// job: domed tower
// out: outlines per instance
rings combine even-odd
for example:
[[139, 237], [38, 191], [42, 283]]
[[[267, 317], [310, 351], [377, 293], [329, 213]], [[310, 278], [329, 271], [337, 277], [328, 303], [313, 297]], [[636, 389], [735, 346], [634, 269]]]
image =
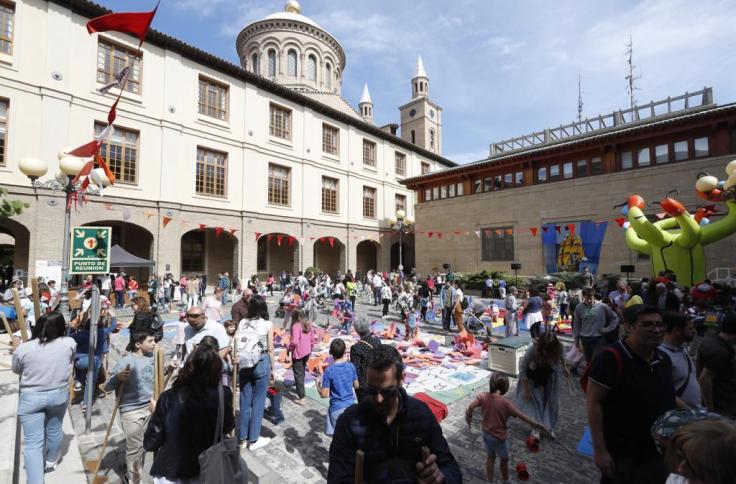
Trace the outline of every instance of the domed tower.
[[346, 63], [345, 53], [339, 42], [329, 33], [312, 20], [302, 14], [297, 0], [290, 0], [286, 3], [284, 11], [273, 14], [247, 25], [239, 34], [236, 41], [236, 47], [241, 64], [243, 68], [289, 87], [339, 94], [341, 93], [342, 74]]

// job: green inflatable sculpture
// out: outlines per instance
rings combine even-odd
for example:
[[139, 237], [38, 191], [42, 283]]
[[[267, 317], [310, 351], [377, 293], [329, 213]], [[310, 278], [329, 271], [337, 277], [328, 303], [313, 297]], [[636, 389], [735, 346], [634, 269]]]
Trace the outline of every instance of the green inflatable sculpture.
[[[660, 204], [670, 218], [651, 223], [642, 211], [645, 207], [643, 198], [633, 194], [628, 200], [627, 215], [629, 222], [626, 232], [626, 244], [633, 250], [649, 256], [652, 262], [652, 269], [655, 275], [663, 271], [674, 271], [679, 283], [691, 287], [706, 279], [705, 262], [705, 246], [736, 232], [736, 200], [727, 200], [728, 214], [716, 222], [710, 223], [706, 216], [713, 212], [706, 208], [699, 209], [695, 216], [691, 215], [680, 202], [667, 196]], [[719, 199], [709, 198], [707, 193], [699, 192], [701, 197], [711, 201], [723, 201], [723, 194], [719, 191]]]

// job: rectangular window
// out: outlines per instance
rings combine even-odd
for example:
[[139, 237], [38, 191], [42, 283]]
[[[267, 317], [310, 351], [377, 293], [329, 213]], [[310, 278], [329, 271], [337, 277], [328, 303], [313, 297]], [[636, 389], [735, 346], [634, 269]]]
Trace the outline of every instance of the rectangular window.
[[569, 179], [573, 178], [573, 163], [571, 162], [565, 162], [563, 165], [563, 178], [565, 179]]
[[440, 198], [447, 198], [447, 187], [448, 186], [444, 185], [440, 187]]
[[216, 82], [200, 76], [199, 81], [199, 113], [214, 118], [225, 121], [227, 120], [228, 98], [228, 86]]
[[406, 196], [404, 195], [399, 194], [395, 194], [395, 210], [397, 211], [402, 210], [406, 212]]
[[439, 199], [439, 187], [436, 186], [432, 188], [432, 199], [435, 200]]
[[500, 190], [502, 187], [502, 176], [500, 175], [496, 175], [494, 178], [494, 189], [496, 190]]
[[464, 194], [464, 184], [462, 183], [457, 183], [457, 191], [456, 189], [457, 196], [463, 196]]
[[669, 162], [669, 145], [665, 144], [655, 146], [655, 163], [660, 164]]
[[504, 188], [508, 188], [513, 187], [514, 183], [513, 175], [512, 173], [508, 173], [504, 175], [504, 178], [503, 182]]
[[485, 177], [483, 181], [483, 190], [484, 192], [488, 192], [492, 190], [493, 181], [491, 177]]
[[[114, 131], [109, 140], [104, 140], [100, 147], [100, 155], [107, 163], [111, 171], [115, 177], [116, 182], [133, 184], [137, 183], [137, 159], [139, 139], [139, 132], [123, 128], [116, 126]], [[107, 125], [103, 123], [95, 123], [94, 128], [96, 137], [100, 135]]]
[[0, 166], [6, 166], [6, 159], [7, 155], [6, 151], [7, 147], [7, 131], [8, 123], [9, 101], [6, 99], [0, 99]]
[[274, 104], [270, 104], [270, 135], [279, 138], [287, 140], [291, 140], [291, 110], [278, 106]]
[[579, 160], [576, 164], [577, 176], [580, 177], [584, 177], [589, 175], [588, 165], [588, 161], [586, 160]]
[[520, 171], [515, 173], [515, 182], [516, 186], [523, 186], [524, 184], [524, 172]]
[[322, 212], [337, 213], [338, 211], [338, 193], [339, 181], [340, 180], [328, 177], [322, 177]]
[[514, 261], [514, 236], [512, 227], [497, 227], [493, 228], [481, 229], [482, 239], [482, 261]]
[[422, 162], [421, 165], [421, 173], [422, 175], [430, 173], [431, 169], [430, 164], [425, 162]]
[[448, 186], [448, 196], [450, 197], [454, 197], [456, 196], [455, 189], [455, 184], [452, 184]]
[[679, 141], [674, 143], [673, 148], [674, 146], [674, 157], [675, 161], [680, 161], [688, 159], [688, 141]]
[[637, 155], [637, 167], [646, 167], [651, 165], [650, 148], [646, 147], [638, 150]]
[[707, 137], [703, 137], [694, 139], [694, 155], [696, 158], [700, 157], [704, 157], [709, 155], [709, 141]]
[[205, 195], [222, 196], [226, 196], [226, 178], [227, 154], [220, 152], [198, 147], [197, 152], [196, 178], [195, 183], [196, 193]]
[[591, 159], [590, 166], [590, 174], [593, 175], [599, 175], [603, 173], [603, 166], [602, 159], [599, 157], [595, 157]]
[[473, 193], [480, 193], [482, 188], [482, 180], [480, 179], [475, 179], [473, 183]]
[[397, 151], [395, 154], [395, 174], [402, 176], [406, 175], [406, 155]]
[[630, 151], [624, 151], [626, 152], [621, 152], [620, 157], [621, 170], [627, 170], [633, 168], [633, 153]]
[[376, 166], [376, 143], [365, 139], [363, 141], [363, 166], [374, 167]]
[[291, 169], [283, 166], [273, 164], [269, 164], [268, 181], [268, 204], [287, 206], [290, 204], [290, 177]]
[[425, 201], [428, 201], [432, 199], [431, 193], [431, 189], [427, 188], [424, 192], [424, 197]]
[[0, 2], [0, 52], [10, 55], [12, 55], [14, 27], [14, 19], [15, 7], [14, 3], [2, 1], [4, 2]]
[[549, 170], [549, 180], [552, 181], [556, 181], [560, 179], [560, 166], [556, 164], [552, 165], [550, 165]]
[[537, 182], [540, 183], [545, 183], [547, 180], [547, 168], [545, 167], [539, 167], [537, 170]]
[[117, 81], [116, 77], [125, 67], [130, 67], [130, 71], [127, 77], [127, 81], [124, 86], [124, 90], [136, 94], [141, 94], [141, 58], [139, 52], [104, 40], [100, 39], [98, 45], [97, 82], [103, 84], [108, 84]]
[[376, 189], [374, 188], [363, 186], [363, 217], [368, 218], [376, 218]]
[[322, 150], [324, 153], [337, 156], [339, 149], [339, 129], [335, 127], [325, 124], [323, 124], [322, 143]]

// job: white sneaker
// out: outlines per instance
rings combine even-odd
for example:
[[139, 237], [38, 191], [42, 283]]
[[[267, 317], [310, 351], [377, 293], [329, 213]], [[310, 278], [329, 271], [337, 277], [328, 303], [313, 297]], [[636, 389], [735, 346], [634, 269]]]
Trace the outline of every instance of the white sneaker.
[[55, 462], [45, 461], [45, 472], [47, 473], [55, 471], [59, 464], [60, 459], [57, 459]]
[[257, 441], [250, 444], [249, 449], [249, 450], [254, 451], [261, 448], [266, 446], [271, 440], [271, 438], [267, 437], [259, 437]]

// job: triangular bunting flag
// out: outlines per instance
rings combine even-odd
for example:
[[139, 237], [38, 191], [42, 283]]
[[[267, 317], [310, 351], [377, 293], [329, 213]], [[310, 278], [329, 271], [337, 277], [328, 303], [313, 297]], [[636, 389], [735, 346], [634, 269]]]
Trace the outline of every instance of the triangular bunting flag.
[[442, 238], [443, 233], [441, 232], [437, 232], [437, 238], [440, 239]]
[[94, 156], [97, 152], [101, 143], [94, 139], [93, 141], [78, 147], [66, 153], [70, 156], [86, 158]]
[[460, 236], [461, 235], [461, 231], [456, 231], [454, 233], [456, 236]]
[[216, 238], [217, 237], [219, 237], [224, 229], [221, 227], [215, 227]]
[[666, 212], [656, 213], [656, 217], [661, 220], [667, 216], [667, 214]]
[[282, 241], [284, 236], [281, 234], [279, 234], [276, 236], [277, 240], [277, 246], [281, 246]]
[[104, 203], [105, 209], [109, 211], [110, 209], [111, 211], [113, 207], [111, 203], [106, 203], [108, 202]]
[[334, 237], [328, 237], [328, 241], [331, 248], [334, 248], [334, 244], [335, 240]]
[[572, 235], [574, 236], [575, 232], [575, 224], [573, 223], [569, 224], [568, 223], [567, 227], [571, 234]]
[[626, 220], [625, 218], [621, 217], [617, 218], [616, 217], [615, 221], [618, 225], [619, 227], [623, 227], [624, 223]]
[[199, 231], [204, 231], [206, 227], [206, 225], [204, 224], [198, 224], [199, 226]]
[[316, 237], [311, 237], [310, 235], [309, 239], [310, 241], [315, 240]]
[[145, 216], [148, 218], [146, 219], [150, 219], [154, 214], [155, 216], [155, 213], [147, 212], [146, 211]]
[[555, 225], [554, 228], [557, 233], [561, 233], [561, 227], [557, 225]]
[[507, 228], [509, 229], [505, 229], [505, 233], [508, 235], [512, 236], [513, 234], [513, 229], [511, 228]]
[[428, 233], [427, 231], [428, 238], [432, 238], [433, 234], [432, 230], [431, 232], [430, 230]]
[[536, 227], [530, 227], [529, 229], [534, 237], [536, 237], [538, 230], [538, 228]]
[[477, 231], [474, 231], [475, 234], [479, 239], [481, 235], [481, 231], [480, 230], [475, 230]]
[[171, 217], [163, 216], [162, 219], [163, 226], [164, 228], [170, 223], [172, 219]]
[[547, 226], [543, 226], [542, 228], [543, 232], [547, 233], [546, 232], [548, 231], [549, 227]]
[[258, 232], [255, 232], [255, 237], [256, 241], [261, 237], [262, 233]]
[[273, 236], [272, 234], [269, 234], [265, 237], [267, 238], [267, 242], [270, 242], [272, 240]]
[[296, 238], [292, 236], [289, 236], [288, 241], [288, 245], [289, 247], [293, 247], [294, 243], [296, 242]]
[[503, 229], [496, 229], [494, 230], [496, 234], [497, 235], [502, 236], [504, 233]]
[[231, 236], [234, 236], [237, 231], [237, 229], [231, 229], [233, 228], [229, 229], [229, 232]]
[[119, 100], [119, 97], [112, 105], [109, 111], [107, 121], [108, 119], [108, 124], [112, 125], [116, 118], [116, 108], [118, 104]]

